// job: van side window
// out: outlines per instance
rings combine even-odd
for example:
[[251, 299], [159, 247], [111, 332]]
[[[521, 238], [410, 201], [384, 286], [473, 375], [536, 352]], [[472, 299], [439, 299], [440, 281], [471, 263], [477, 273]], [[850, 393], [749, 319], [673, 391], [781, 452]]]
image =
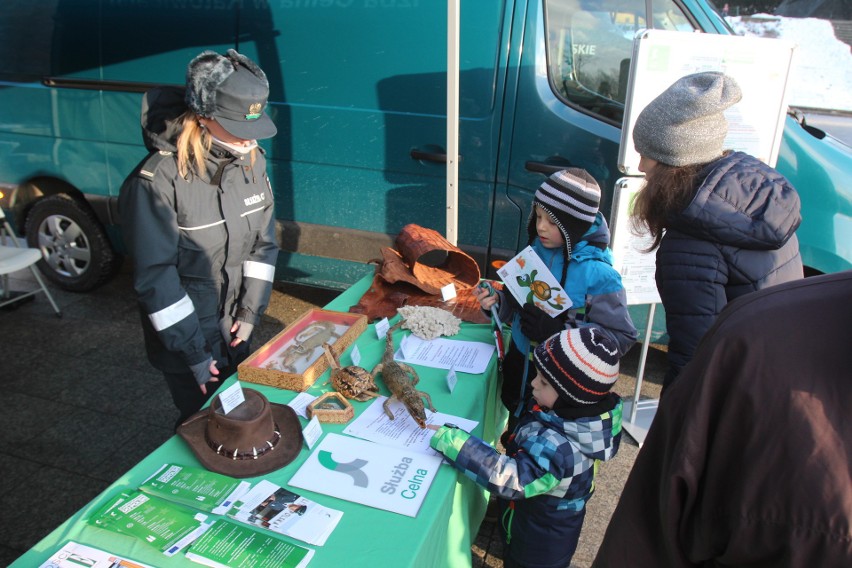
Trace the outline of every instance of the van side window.
[[[562, 99], [610, 122], [618, 124], [622, 121], [633, 41], [636, 31], [646, 28], [645, 0], [584, 0], [580, 2], [561, 0], [545, 0], [545, 22], [549, 79], [553, 89]], [[654, 28], [676, 31], [694, 31], [694, 27], [673, 0], [654, 0], [653, 5]]]

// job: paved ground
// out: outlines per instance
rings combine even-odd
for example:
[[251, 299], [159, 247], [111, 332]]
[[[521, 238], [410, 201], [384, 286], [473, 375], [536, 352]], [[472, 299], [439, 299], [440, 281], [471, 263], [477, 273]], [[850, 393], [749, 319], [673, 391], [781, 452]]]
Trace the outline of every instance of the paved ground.
[[[50, 287], [64, 314], [57, 319], [43, 294], [13, 310], [0, 309], [0, 334], [3, 356], [0, 371], [3, 389], [0, 434], [0, 566], [6, 566], [107, 487], [133, 465], [172, 435], [172, 425], [177, 415], [162, 377], [147, 364], [129, 273], [122, 271], [114, 280], [90, 294], [72, 294]], [[617, 458], [602, 467], [596, 495], [591, 499], [581, 542], [572, 566], [589, 567], [639, 447], [626, 435]], [[333, 291], [287, 286], [275, 291], [262, 325], [257, 329], [256, 345], [260, 345], [309, 308], [324, 305], [336, 295]], [[472, 548], [472, 565], [500, 568], [502, 553], [495, 524], [485, 521]], [[650, 349], [642, 395], [658, 397], [665, 355], [657, 349]], [[624, 360], [616, 390], [625, 397], [632, 396], [639, 351], [638, 345]], [[29, 272], [20, 272], [9, 282], [13, 291], [37, 287]], [[51, 508], [30, 506], [38, 495], [51, 494]]]

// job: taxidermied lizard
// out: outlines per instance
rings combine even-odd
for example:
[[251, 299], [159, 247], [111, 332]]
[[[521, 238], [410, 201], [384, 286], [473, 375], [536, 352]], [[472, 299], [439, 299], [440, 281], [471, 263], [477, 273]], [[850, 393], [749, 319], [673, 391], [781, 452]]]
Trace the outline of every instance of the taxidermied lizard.
[[374, 380], [379, 372], [391, 393], [390, 397], [384, 402], [383, 407], [386, 414], [391, 420], [396, 419], [389, 408], [390, 401], [395, 398], [403, 403], [412, 417], [420, 428], [425, 428], [426, 420], [423, 398], [427, 400], [429, 408], [432, 412], [435, 412], [430, 395], [424, 391], [420, 391], [415, 388], [420, 379], [413, 368], [403, 363], [394, 360], [394, 349], [392, 337], [392, 332], [399, 328], [404, 320], [401, 320], [387, 331], [385, 352], [380, 363], [375, 366], [371, 373]]

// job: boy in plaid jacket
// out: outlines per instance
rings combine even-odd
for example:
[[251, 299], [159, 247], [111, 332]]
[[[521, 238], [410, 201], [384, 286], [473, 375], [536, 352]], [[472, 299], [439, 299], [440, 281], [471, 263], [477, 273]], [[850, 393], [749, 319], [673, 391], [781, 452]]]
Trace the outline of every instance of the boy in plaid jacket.
[[451, 425], [439, 427], [430, 442], [431, 447], [442, 453], [460, 471], [497, 496], [505, 542], [504, 565], [509, 567], [546, 568], [567, 567], [576, 549], [585, 514], [585, 505], [592, 493], [598, 463], [613, 458], [618, 449], [621, 435], [622, 400], [610, 391], [618, 376], [618, 349], [614, 342], [596, 328], [587, 326], [559, 332], [534, 349], [534, 361], [537, 373], [532, 382], [533, 400], [520, 419], [508, 442], [505, 455], [499, 454], [495, 448]]

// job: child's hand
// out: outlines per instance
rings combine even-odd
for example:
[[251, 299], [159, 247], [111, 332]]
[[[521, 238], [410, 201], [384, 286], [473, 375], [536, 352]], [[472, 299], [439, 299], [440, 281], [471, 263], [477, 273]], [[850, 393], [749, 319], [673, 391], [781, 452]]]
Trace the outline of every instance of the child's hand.
[[497, 303], [498, 297], [496, 293], [489, 287], [482, 285], [485, 283], [481, 283], [475, 287], [473, 291], [473, 295], [479, 302], [482, 309], [487, 311], [488, 310]]

